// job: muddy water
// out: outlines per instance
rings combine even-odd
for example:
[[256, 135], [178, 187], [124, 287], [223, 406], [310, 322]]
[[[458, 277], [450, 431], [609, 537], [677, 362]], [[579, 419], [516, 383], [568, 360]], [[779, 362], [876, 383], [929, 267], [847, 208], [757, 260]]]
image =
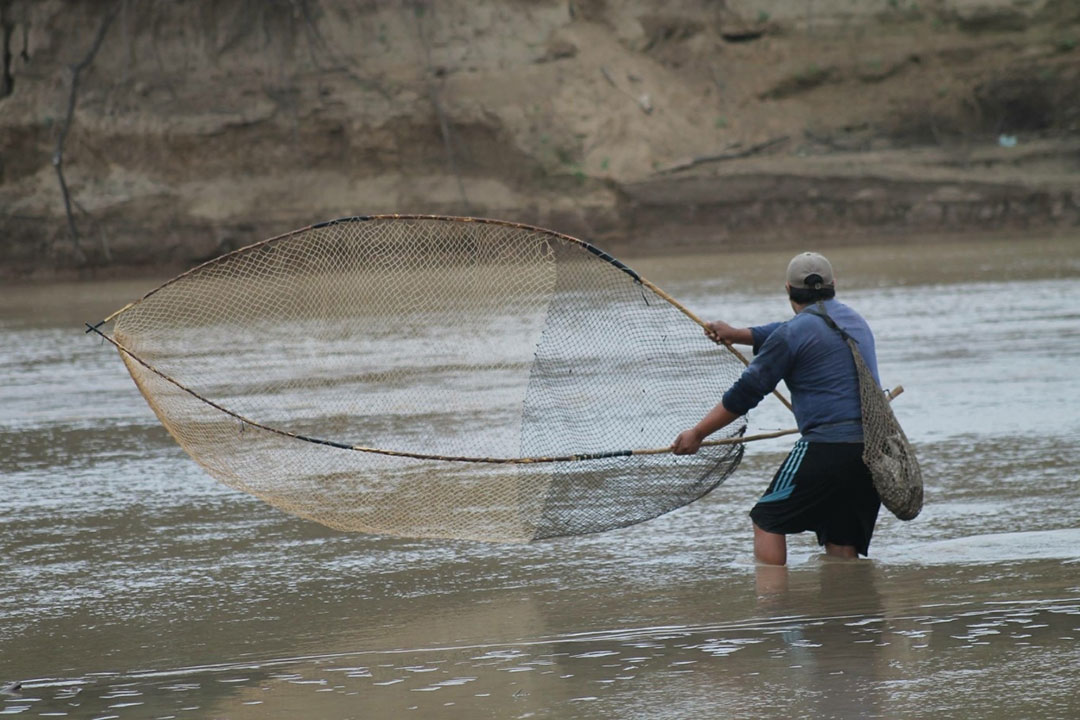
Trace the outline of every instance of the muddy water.
[[[82, 321], [98, 319], [156, 283], [138, 282], [0, 288], [0, 588], [0, 684], [22, 683], [0, 696], [0, 713], [37, 717], [243, 717], [648, 718], [796, 716], [800, 717], [1080, 717], [1080, 411], [1080, 241], [1061, 239], [834, 249], [843, 298], [860, 309], [876, 329], [883, 383], [906, 386], [895, 408], [923, 458], [928, 507], [913, 524], [882, 518], [867, 562], [824, 562], [808, 537], [793, 538], [789, 569], [766, 571], [752, 565], [747, 512], [791, 442], [783, 439], [752, 445], [737, 475], [702, 501], [651, 522], [601, 535], [521, 546], [391, 539], [338, 533], [282, 513], [210, 479], [168, 438], [135, 390], [115, 354], [78, 331]], [[789, 251], [632, 259], [631, 264], [702, 315], [742, 324], [782, 318], [788, 313], [778, 278]], [[751, 416], [751, 431], [790, 426], [786, 411], [770, 399]]]

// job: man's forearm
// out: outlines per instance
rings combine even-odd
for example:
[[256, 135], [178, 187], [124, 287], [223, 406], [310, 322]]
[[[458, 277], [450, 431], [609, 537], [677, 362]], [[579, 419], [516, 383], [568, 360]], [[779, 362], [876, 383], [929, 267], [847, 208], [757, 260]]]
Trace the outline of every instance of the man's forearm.
[[753, 336], [750, 328], [733, 328], [733, 331], [729, 340], [732, 344], [753, 345], [754, 343]]
[[693, 429], [696, 435], [703, 440], [713, 433], [723, 428], [738, 418], [738, 415], [728, 410], [721, 401], [702, 418]]
[[706, 333], [716, 341], [732, 344], [753, 345], [753, 336], [750, 328], [736, 328], [728, 324], [721, 321], [707, 323]]
[[724, 427], [739, 416], [727, 410], [721, 402], [711, 410], [692, 428], [681, 432], [671, 446], [672, 451], [677, 455], [693, 454], [697, 452], [703, 440], [709, 435]]

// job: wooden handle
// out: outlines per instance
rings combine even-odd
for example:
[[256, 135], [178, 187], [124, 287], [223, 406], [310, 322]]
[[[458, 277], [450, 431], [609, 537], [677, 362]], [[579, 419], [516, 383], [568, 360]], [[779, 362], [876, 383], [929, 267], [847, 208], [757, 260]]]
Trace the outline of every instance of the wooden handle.
[[[711, 334], [708, 324], [687, 308], [667, 293], [643, 277], [639, 277], [639, 283], [648, 288], [655, 294], [668, 302], [694, 322]], [[722, 341], [725, 348], [737, 357], [745, 367], [751, 362], [730, 342]], [[774, 389], [773, 394], [789, 411], [794, 412], [791, 403], [778, 389]]]

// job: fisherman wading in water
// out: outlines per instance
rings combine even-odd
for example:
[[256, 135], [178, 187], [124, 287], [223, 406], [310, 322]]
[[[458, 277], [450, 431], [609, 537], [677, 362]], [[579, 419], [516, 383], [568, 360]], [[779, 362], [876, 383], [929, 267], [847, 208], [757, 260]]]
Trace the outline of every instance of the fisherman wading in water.
[[718, 404], [693, 427], [680, 433], [671, 447], [676, 454], [695, 454], [704, 439], [756, 406], [783, 379], [787, 384], [801, 437], [750, 514], [754, 528], [754, 554], [759, 563], [784, 566], [787, 557], [786, 534], [814, 531], [828, 555], [849, 558], [867, 554], [881, 502], [862, 458], [863, 438], [858, 377], [852, 355], [844, 339], [821, 318], [822, 310], [854, 340], [879, 386], [874, 339], [866, 321], [854, 310], [835, 299], [835, 278], [830, 262], [820, 254], [807, 252], [794, 257], [788, 266], [786, 288], [795, 316], [788, 321], [737, 329], [723, 322], [709, 323], [706, 332], [713, 341], [751, 345], [756, 356]]

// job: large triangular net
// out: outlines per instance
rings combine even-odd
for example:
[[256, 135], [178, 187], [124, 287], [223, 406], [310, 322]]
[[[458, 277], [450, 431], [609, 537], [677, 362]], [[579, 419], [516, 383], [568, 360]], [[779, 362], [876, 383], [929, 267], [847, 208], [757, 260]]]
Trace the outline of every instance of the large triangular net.
[[[112, 316], [112, 340], [147, 402], [180, 445], [215, 478], [287, 511], [339, 529], [404, 536], [519, 541], [596, 532], [641, 522], [689, 503], [718, 486], [739, 465], [741, 443], [705, 447], [695, 456], [630, 452], [663, 447], [711, 408], [743, 368], [738, 358], [706, 341], [698, 324], [646, 280], [586, 243], [542, 229], [497, 221], [421, 216], [379, 216], [344, 219], [311, 227], [238, 250], [180, 275]], [[742, 419], [719, 434], [732, 439], [746, 430]]]

